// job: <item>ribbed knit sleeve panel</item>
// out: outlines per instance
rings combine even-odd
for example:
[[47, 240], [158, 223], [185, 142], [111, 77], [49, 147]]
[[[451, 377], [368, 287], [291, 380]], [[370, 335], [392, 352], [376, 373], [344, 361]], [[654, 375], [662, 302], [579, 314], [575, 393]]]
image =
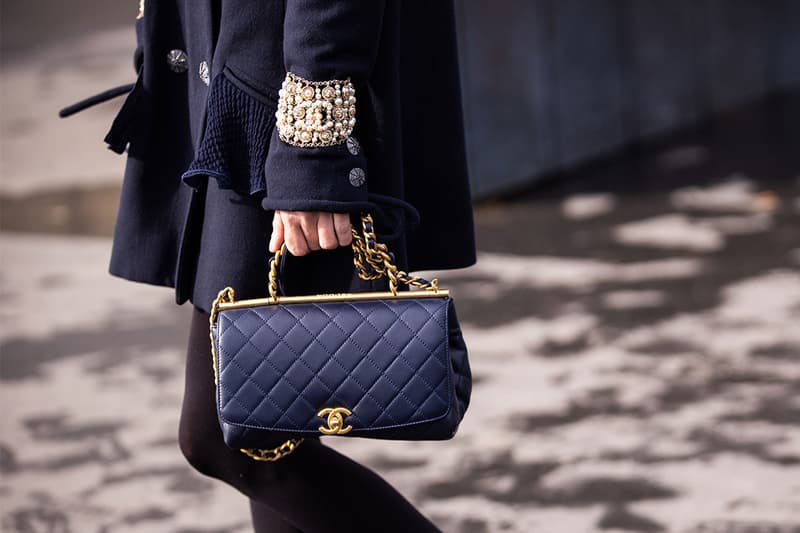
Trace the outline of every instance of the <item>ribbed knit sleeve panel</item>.
[[231, 71], [227, 69], [214, 78], [209, 92], [205, 131], [196, 153], [196, 157], [182, 176], [183, 182], [196, 188], [205, 175], [217, 180], [220, 188], [233, 190], [241, 194], [252, 195], [263, 195], [266, 191], [264, 170], [274, 125], [277, 93], [268, 96], [254, 90], [235, 76]]

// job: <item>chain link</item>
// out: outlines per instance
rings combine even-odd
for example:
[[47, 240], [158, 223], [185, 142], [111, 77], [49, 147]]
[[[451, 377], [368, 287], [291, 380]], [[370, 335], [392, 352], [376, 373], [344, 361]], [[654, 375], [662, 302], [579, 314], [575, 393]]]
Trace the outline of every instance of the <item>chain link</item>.
[[305, 440], [300, 438], [298, 439], [289, 439], [279, 446], [271, 449], [248, 449], [243, 448], [239, 451], [256, 461], [267, 462], [275, 462], [293, 453], [298, 446]]
[[213, 330], [216, 323], [219, 310], [219, 304], [233, 302], [235, 295], [234, 289], [230, 287], [226, 287], [220, 291], [215, 299], [213, 300], [209, 320], [209, 334], [211, 343], [212, 363], [215, 384], [218, 384], [218, 373], [217, 358]]
[[425, 290], [438, 291], [438, 279], [433, 279], [429, 281], [419, 277], [410, 275], [404, 271], [398, 269], [394, 262], [395, 258], [386, 244], [378, 242], [374, 229], [372, 216], [368, 214], [362, 214], [362, 234], [352, 228], [353, 241], [352, 246], [354, 254], [354, 264], [360, 279], [367, 281], [377, 280], [385, 276], [389, 281], [389, 287], [392, 294], [397, 294], [398, 281]]
[[278, 296], [278, 267], [285, 245], [280, 247], [269, 261], [268, 290], [270, 297], [274, 300], [276, 300]]

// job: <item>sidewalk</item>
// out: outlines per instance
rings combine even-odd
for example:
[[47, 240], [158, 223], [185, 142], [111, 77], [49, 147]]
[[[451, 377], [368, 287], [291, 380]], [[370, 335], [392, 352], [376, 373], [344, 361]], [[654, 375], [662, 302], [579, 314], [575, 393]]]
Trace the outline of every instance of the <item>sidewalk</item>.
[[[441, 277], [455, 292], [471, 353], [476, 381], [473, 405], [458, 437], [450, 443], [335, 442], [339, 449], [377, 469], [448, 531], [596, 531], [609, 529], [644, 531], [767, 531], [766, 524], [782, 524], [786, 532], [800, 527], [800, 367], [797, 362], [800, 339], [800, 242], [796, 230], [800, 217], [797, 192], [779, 191], [777, 208], [766, 211], [746, 181], [711, 188], [681, 191], [646, 202], [603, 196], [572, 197], [563, 202], [512, 204], [478, 212], [481, 241], [521, 252], [484, 251], [477, 267]], [[117, 280], [105, 274], [108, 239], [5, 234], [0, 240], [3, 261], [2, 404], [7, 406], [2, 422], [2, 503], [7, 531], [247, 531], [247, 506], [237, 494], [190, 471], [178, 452], [175, 435], [182, 388], [182, 361], [188, 309], [173, 306], [171, 291]], [[551, 252], [549, 238], [579, 246], [584, 256]]]

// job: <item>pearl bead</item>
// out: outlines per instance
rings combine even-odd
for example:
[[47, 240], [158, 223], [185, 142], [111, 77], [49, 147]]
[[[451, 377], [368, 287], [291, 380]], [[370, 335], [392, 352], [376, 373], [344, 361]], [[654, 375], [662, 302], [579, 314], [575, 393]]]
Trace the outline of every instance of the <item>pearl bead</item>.
[[355, 89], [350, 81], [342, 82], [338, 80], [311, 82], [289, 72], [278, 93], [279, 99], [276, 114], [276, 122], [281, 139], [288, 143], [303, 146], [324, 146], [342, 143], [350, 134], [355, 124]]

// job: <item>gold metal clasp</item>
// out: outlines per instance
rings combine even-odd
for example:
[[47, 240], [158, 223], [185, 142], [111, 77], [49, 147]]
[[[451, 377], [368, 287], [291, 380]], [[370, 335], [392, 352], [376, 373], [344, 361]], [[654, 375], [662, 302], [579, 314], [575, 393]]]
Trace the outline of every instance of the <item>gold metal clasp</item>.
[[338, 407], [334, 408], [325, 408], [319, 411], [316, 415], [322, 418], [327, 418], [326, 422], [327, 426], [321, 426], [318, 428], [320, 432], [326, 435], [343, 435], [349, 433], [352, 429], [351, 425], [344, 426], [344, 417], [352, 415], [351, 411], [349, 409], [342, 407]]

